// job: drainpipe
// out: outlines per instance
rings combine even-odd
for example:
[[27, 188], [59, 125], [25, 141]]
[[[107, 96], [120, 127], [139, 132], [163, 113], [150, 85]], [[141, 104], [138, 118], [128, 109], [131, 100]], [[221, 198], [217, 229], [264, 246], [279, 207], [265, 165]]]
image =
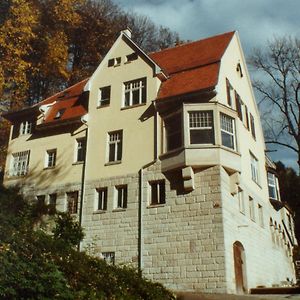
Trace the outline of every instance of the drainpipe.
[[153, 102], [154, 108], [155, 108], [154, 123], [154, 160], [151, 162], [143, 166], [142, 167], [139, 171], [139, 191], [138, 198], [139, 196], [138, 215], [138, 270], [140, 274], [142, 273], [143, 265], [143, 211], [143, 203], [144, 205], [143, 189], [144, 169], [147, 168], [153, 164], [157, 162], [158, 158], [158, 113], [155, 106], [155, 102]]
[[[86, 166], [87, 154], [88, 136], [88, 126], [85, 130], [85, 153], [82, 167], [81, 184], [80, 202], [79, 213], [79, 222], [80, 228], [82, 225], [83, 212], [83, 208], [85, 189], [85, 176]], [[82, 123], [87, 126], [87, 115], [84, 115], [81, 119]], [[81, 249], [81, 242], [79, 242], [77, 248], [79, 252]]]

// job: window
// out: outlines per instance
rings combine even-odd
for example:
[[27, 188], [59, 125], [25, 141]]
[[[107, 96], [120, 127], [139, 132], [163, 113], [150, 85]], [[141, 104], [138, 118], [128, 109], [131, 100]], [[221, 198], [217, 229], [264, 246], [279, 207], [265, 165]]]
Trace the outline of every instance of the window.
[[128, 60], [125, 62], [129, 63], [130, 62], [138, 59], [138, 54], [134, 52], [133, 53], [126, 56], [126, 60]]
[[150, 193], [151, 191], [150, 198], [150, 204], [153, 205], [161, 204], [165, 204], [165, 181], [163, 180], [159, 181], [154, 181], [149, 183], [150, 187]]
[[245, 207], [244, 198], [243, 189], [242, 191], [239, 187], [237, 197], [238, 197], [239, 211], [244, 214], [245, 214]]
[[55, 210], [56, 207], [57, 195], [56, 193], [52, 193], [54, 194], [49, 194], [49, 205], [51, 209]]
[[67, 210], [69, 214], [77, 214], [78, 206], [78, 191], [73, 191], [75, 192], [67, 192]]
[[108, 134], [108, 161], [111, 162], [117, 162], [121, 161], [122, 157], [122, 131], [116, 131]]
[[99, 89], [99, 99], [98, 106], [105, 106], [110, 104], [111, 88], [110, 86], [106, 86], [108, 87], [103, 87]]
[[254, 139], [256, 139], [255, 127], [254, 118], [252, 114], [250, 112], [250, 122], [251, 132]]
[[84, 138], [80, 138], [82, 139], [77, 139], [76, 141], [77, 145], [76, 158], [76, 162], [83, 162], [85, 158], [86, 150], [86, 139]]
[[222, 113], [220, 114], [221, 122], [221, 131], [222, 145], [232, 149], [235, 149], [235, 128], [234, 119]]
[[238, 93], [235, 92], [236, 108], [238, 116], [241, 121], [243, 121], [242, 109], [242, 105], [243, 105], [242, 101]]
[[124, 209], [127, 208], [127, 185], [122, 185], [124, 186], [117, 186], [116, 189], [116, 207], [117, 209], [120, 208]]
[[44, 195], [39, 195], [37, 196], [36, 197], [38, 206], [40, 207], [45, 205], [46, 203], [45, 202], [46, 196]]
[[259, 182], [258, 164], [258, 161], [250, 152], [251, 168], [251, 172], [252, 180], [258, 184]]
[[253, 198], [249, 196], [249, 215], [251, 220], [255, 221], [255, 213], [254, 206], [254, 202]]
[[102, 252], [102, 256], [105, 261], [109, 264], [114, 265], [115, 263], [115, 252]]
[[65, 111], [67, 109], [65, 108], [61, 108], [63, 109], [59, 109], [56, 114], [54, 118], [55, 119], [60, 119]]
[[247, 106], [245, 104], [245, 112], [246, 122], [246, 126], [249, 131], [250, 128], [249, 119], [249, 115]]
[[48, 168], [54, 167], [56, 163], [56, 149], [50, 149], [52, 150], [47, 150], [46, 153], [46, 158], [45, 167]]
[[234, 90], [230, 83], [228, 79], [226, 77], [226, 83], [227, 99], [227, 104], [231, 107], [232, 107], [234, 92]]
[[103, 211], [107, 210], [107, 188], [98, 188], [97, 191], [97, 210], [99, 210]]
[[33, 122], [31, 121], [25, 121], [21, 123], [20, 126], [20, 135], [31, 134], [32, 132], [33, 126]]
[[259, 203], [258, 206], [258, 213], [259, 223], [262, 228], [264, 226], [263, 213], [263, 208]]
[[190, 144], [214, 144], [214, 140], [213, 119], [213, 112], [211, 111], [192, 111], [194, 112], [189, 112], [189, 120], [190, 140]]
[[113, 58], [108, 60], [108, 67], [117, 66], [119, 66], [121, 63], [121, 57], [116, 57], [118, 58]]
[[272, 173], [268, 172], [267, 174], [268, 178], [268, 184], [269, 196], [270, 198], [278, 200], [278, 191], [276, 181], [276, 176]]
[[143, 79], [138, 79], [133, 81], [125, 82], [124, 85], [124, 107], [127, 107], [144, 103], [146, 103], [146, 78], [141, 78]]
[[17, 176], [26, 175], [28, 171], [29, 157], [30, 151], [28, 150], [29, 151], [25, 151], [14, 153], [12, 155], [12, 163], [10, 172], [10, 176]]
[[176, 149], [182, 146], [182, 117], [181, 113], [177, 113], [164, 119], [165, 132], [166, 136], [166, 151], [170, 151], [171, 150]]

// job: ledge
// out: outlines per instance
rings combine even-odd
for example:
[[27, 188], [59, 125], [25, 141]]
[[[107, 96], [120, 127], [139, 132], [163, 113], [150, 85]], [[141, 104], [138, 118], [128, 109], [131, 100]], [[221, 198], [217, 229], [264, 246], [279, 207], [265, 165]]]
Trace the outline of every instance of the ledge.
[[146, 208], [148, 209], [162, 207], [166, 206], [165, 202], [164, 204], [158, 204], [148, 205]]
[[137, 104], [129, 106], [123, 107], [121, 107], [121, 111], [124, 110], [125, 110], [138, 107], [143, 106], [144, 106], [148, 103], [140, 103], [142, 104]]
[[121, 164], [122, 161], [112, 161], [114, 162], [109, 162], [104, 164], [104, 166], [108, 166], [113, 165]]
[[76, 161], [78, 162], [73, 162], [72, 165], [81, 165], [85, 162], [83, 161]]
[[103, 214], [107, 212], [107, 210], [97, 210], [93, 212], [94, 215], [101, 214]]
[[126, 211], [126, 208], [116, 208], [111, 211], [113, 212], [121, 212]]

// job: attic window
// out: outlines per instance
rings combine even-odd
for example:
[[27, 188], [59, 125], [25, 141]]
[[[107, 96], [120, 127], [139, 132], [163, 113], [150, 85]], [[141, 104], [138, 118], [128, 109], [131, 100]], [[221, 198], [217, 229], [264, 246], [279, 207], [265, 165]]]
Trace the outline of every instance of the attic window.
[[108, 60], [108, 67], [117, 66], [119, 66], [121, 63], [121, 57], [116, 57], [118, 58], [113, 58]]
[[69, 94], [69, 93], [70, 92], [66, 91], [62, 93], [58, 96], [58, 100], [59, 99], [63, 98]]
[[64, 108], [59, 110], [58, 110], [54, 118], [54, 119], [58, 119], [61, 118], [61, 117], [65, 111], [67, 109]]
[[242, 68], [240, 63], [238, 63], [236, 69], [237, 73], [238, 71], [240, 76], [242, 79], [243, 75]]
[[128, 63], [138, 59], [138, 54], [134, 52], [135, 53], [130, 54], [126, 56], [127, 61], [126, 62]]

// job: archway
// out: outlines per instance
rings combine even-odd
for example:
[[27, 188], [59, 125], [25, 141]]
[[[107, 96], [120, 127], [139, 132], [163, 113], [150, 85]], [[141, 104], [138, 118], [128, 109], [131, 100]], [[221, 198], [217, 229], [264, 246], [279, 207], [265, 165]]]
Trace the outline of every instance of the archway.
[[236, 286], [236, 290], [238, 294], [240, 294], [245, 293], [247, 289], [246, 288], [247, 284], [246, 283], [246, 268], [245, 253], [243, 245], [239, 242], [237, 241], [233, 244], [234, 264], [235, 276]]

